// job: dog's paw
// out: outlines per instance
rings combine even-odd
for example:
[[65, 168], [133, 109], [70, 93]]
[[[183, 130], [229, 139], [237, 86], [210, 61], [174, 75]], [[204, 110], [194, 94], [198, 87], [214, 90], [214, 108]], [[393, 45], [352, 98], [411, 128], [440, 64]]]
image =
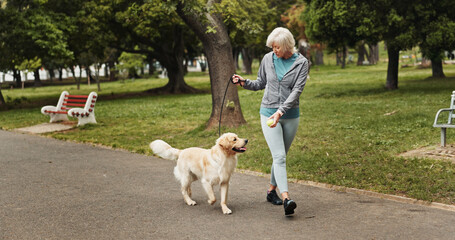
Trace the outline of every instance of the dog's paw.
[[208, 202], [211, 206], [212, 205], [216, 202], [216, 199], [209, 199]]
[[229, 215], [227, 214], [232, 214], [232, 212], [229, 208], [225, 207], [222, 207], [223, 214]]
[[186, 202], [188, 204], [186, 205], [193, 206], [198, 204], [194, 201], [192, 200], [191, 200], [190, 200]]

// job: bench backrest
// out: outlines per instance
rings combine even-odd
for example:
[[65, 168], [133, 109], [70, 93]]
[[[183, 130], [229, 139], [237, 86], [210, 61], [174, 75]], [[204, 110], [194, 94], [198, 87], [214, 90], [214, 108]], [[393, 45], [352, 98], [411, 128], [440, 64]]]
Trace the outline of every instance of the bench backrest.
[[63, 91], [60, 96], [60, 97], [56, 106], [58, 112], [59, 111], [65, 111], [63, 103], [64, 103], [65, 99], [66, 96], [70, 94], [66, 91]]
[[73, 108], [74, 107], [80, 107], [89, 112], [92, 112], [96, 101], [97, 95], [95, 92], [92, 92], [88, 95], [70, 95], [67, 91], [63, 91], [60, 96], [59, 100], [56, 107], [57, 107], [58, 111], [68, 111], [68, 110]]
[[[451, 100], [450, 109], [455, 109], [455, 91], [453, 91], [451, 96]], [[449, 116], [448, 123], [451, 124], [452, 124], [452, 119], [455, 118], [455, 113], [452, 112], [454, 111], [449, 111]]]
[[95, 92], [91, 92], [88, 96], [86, 100], [86, 103], [84, 109], [87, 112], [92, 112], [94, 111], [94, 107], [97, 99], [97, 93]]

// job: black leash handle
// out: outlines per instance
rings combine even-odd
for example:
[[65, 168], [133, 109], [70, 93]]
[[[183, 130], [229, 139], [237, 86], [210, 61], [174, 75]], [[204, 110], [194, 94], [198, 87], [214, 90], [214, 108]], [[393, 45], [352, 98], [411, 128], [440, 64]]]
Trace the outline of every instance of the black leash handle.
[[[233, 76], [231, 76], [230, 80], [232, 84], [233, 84], [237, 84], [235, 83], [234, 83], [233, 78], [234, 78], [234, 74]], [[237, 82], [238, 83], [243, 82], [247, 81], [246, 80], [242, 80], [238, 79], [240, 80]]]

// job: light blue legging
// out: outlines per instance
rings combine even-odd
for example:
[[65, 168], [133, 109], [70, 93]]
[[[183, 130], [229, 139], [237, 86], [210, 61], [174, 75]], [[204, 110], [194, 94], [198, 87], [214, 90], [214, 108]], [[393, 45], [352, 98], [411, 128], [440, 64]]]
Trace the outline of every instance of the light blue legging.
[[270, 128], [266, 123], [268, 117], [261, 115], [261, 124], [263, 132], [265, 138], [272, 155], [273, 161], [271, 172], [271, 184], [278, 187], [281, 193], [288, 192], [288, 188], [286, 166], [286, 157], [287, 153], [296, 134], [298, 128], [299, 122], [299, 118], [287, 119], [280, 119], [278, 123], [275, 128]]

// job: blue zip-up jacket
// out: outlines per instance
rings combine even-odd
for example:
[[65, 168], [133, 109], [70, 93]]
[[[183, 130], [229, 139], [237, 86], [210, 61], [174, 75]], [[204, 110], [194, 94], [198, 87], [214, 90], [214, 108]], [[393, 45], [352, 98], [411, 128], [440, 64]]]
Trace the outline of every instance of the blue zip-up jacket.
[[289, 70], [279, 82], [277, 77], [273, 62], [273, 51], [265, 55], [262, 59], [258, 73], [257, 79], [254, 81], [247, 79], [246, 80], [242, 88], [255, 91], [265, 89], [261, 105], [262, 108], [276, 108], [284, 114], [290, 109], [299, 107], [299, 98], [305, 86], [308, 73], [308, 60], [302, 55], [300, 53], [294, 63]]

